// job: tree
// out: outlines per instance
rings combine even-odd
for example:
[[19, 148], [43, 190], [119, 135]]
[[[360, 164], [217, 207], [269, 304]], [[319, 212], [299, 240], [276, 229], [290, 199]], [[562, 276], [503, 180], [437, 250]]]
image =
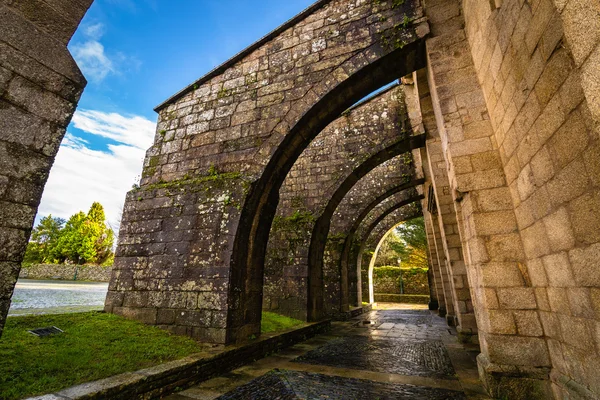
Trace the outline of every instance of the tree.
[[390, 243], [390, 247], [398, 254], [402, 262], [402, 267], [421, 268], [428, 268], [427, 245], [427, 240], [423, 217], [419, 217], [405, 222], [397, 227], [395, 231], [400, 239], [399, 241]]
[[401, 245], [401, 240], [395, 230], [389, 233], [380, 247], [377, 257], [375, 265], [376, 267], [387, 266], [398, 266], [398, 259], [401, 258], [400, 254], [396, 251], [395, 246], [396, 244]]
[[95, 238], [94, 226], [90, 226], [87, 216], [82, 211], [71, 216], [67, 222], [61, 234], [58, 245], [58, 250], [63, 258], [63, 260], [69, 260], [77, 264], [83, 264], [95, 261], [96, 255], [94, 246]]
[[114, 241], [114, 232], [106, 225], [104, 209], [100, 203], [94, 202], [87, 214], [80, 212], [72, 215], [66, 223], [61, 219], [49, 217], [43, 218], [32, 234], [32, 239], [29, 243], [25, 259], [26, 262], [64, 262], [69, 261], [77, 264], [94, 263], [106, 265], [111, 262], [114, 256], [112, 249]]
[[39, 223], [32, 232], [30, 242], [28, 245], [24, 260], [25, 262], [36, 263], [52, 263], [56, 261], [60, 255], [56, 253], [56, 247], [66, 220], [53, 217], [50, 215], [41, 219]]

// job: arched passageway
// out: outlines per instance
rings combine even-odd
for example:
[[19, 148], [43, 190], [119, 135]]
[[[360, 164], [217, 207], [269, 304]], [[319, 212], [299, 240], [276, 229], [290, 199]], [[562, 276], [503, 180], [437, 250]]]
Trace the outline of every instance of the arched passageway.
[[[438, 296], [443, 295], [448, 321], [456, 324], [461, 334], [478, 334], [482, 352], [478, 359], [481, 376], [490, 394], [513, 398], [598, 397], [598, 344], [593, 333], [597, 330], [598, 246], [599, 122], [598, 37], [580, 30], [598, 11], [592, 1], [489, 2], [448, 0], [441, 3], [323, 0], [161, 106], [156, 143], [148, 152], [141, 189], [128, 195], [118, 256], [106, 310], [208, 341], [222, 343], [246, 338], [259, 330], [265, 249], [282, 182], [308, 144], [346, 109], [376, 88], [412, 72], [413, 95], [406, 97], [418, 112], [408, 114], [412, 126], [423, 125], [427, 140], [421, 156], [424, 167], [423, 205]], [[2, 120], [6, 128], [0, 139], [0, 193], [3, 203], [0, 225], [2, 232], [0, 313], [2, 325], [41, 192], [55, 152], [84, 83], [65, 46], [89, 2], [83, 2], [51, 24], [18, 2], [0, 5], [7, 28], [1, 32], [0, 88]]]
[[[342, 1], [328, 1], [294, 20], [159, 108], [160, 116], [158, 141], [149, 152], [140, 191], [129, 195], [123, 218], [125, 225], [134, 228], [123, 237], [117, 256], [114, 279], [107, 303], [107, 310], [134, 317], [206, 340], [221, 342], [241, 340], [260, 332], [260, 314], [262, 303], [263, 268], [269, 230], [278, 202], [279, 190], [288, 172], [312, 139], [345, 110], [374, 90], [424, 65], [422, 37], [428, 30], [419, 20], [422, 11], [418, 5], [407, 2], [400, 7], [387, 3], [363, 3], [359, 6]], [[303, 39], [294, 50], [283, 46], [286, 39], [305, 26], [320, 26], [321, 39]], [[165, 266], [173, 271], [154, 295], [130, 289], [136, 285], [146, 286], [149, 279], [158, 279]], [[151, 208], [159, 209], [165, 217], [157, 230], [149, 226], [147, 212]], [[179, 243], [165, 244], [158, 236], [170, 230], [180, 236]], [[360, 27], [375, 12], [382, 21], [361, 31]], [[141, 245], [134, 232], [139, 224], [148, 229]], [[359, 22], [344, 24], [347, 14], [350, 9]], [[203, 309], [193, 300], [184, 302], [183, 298], [195, 297], [198, 292]], [[137, 268], [147, 269], [149, 274], [132, 276]], [[289, 69], [304, 61], [311, 68]], [[158, 316], [157, 304], [167, 306]], [[146, 266], [139, 264], [140, 258], [147, 262]], [[340, 55], [335, 48], [345, 48]], [[203, 206], [195, 211], [197, 203]]]
[[[407, 113], [405, 109], [403, 87], [395, 85], [351, 108], [319, 134], [297, 160], [280, 190], [280, 198], [274, 222], [271, 228], [265, 263], [265, 290], [263, 304], [264, 308], [300, 319], [315, 318], [316, 311], [309, 306], [308, 279], [313, 268], [322, 268], [321, 264], [314, 267], [314, 259], [322, 256], [309, 258], [310, 243], [315, 240], [315, 229], [323, 230], [322, 224], [330, 218], [341, 199], [355, 198], [350, 194], [358, 187], [368, 193], [387, 185], [390, 180], [407, 179], [414, 175], [414, 168], [399, 154], [420, 143], [418, 137], [410, 144], [405, 139], [411, 135], [406, 130]], [[327, 295], [335, 299], [325, 312], [333, 316], [344, 311], [339, 288], [333, 292], [338, 283], [330, 282]], [[323, 274], [319, 272], [312, 287], [323, 287]]]

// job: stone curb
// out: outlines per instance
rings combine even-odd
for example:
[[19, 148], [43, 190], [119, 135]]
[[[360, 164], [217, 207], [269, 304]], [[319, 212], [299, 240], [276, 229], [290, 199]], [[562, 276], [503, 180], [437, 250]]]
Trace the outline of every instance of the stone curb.
[[337, 314], [333, 319], [337, 321], [347, 321], [362, 314], [372, 311], [373, 306], [372, 304], [368, 304], [360, 307], [353, 308], [350, 310], [343, 313]]
[[224, 349], [212, 350], [213, 354], [197, 354], [156, 366], [134, 372], [125, 373], [104, 379], [79, 385], [51, 394], [30, 398], [28, 400], [44, 400], [119, 399], [153, 399], [172, 392], [177, 388], [184, 389], [264, 357], [271, 353], [275, 352], [329, 330], [331, 326], [331, 320], [326, 320], [281, 333], [262, 336], [254, 342], [242, 345], [230, 346]]

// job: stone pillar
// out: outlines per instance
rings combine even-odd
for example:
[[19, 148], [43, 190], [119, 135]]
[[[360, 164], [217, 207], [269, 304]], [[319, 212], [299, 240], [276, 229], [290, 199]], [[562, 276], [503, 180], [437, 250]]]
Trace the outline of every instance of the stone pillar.
[[433, 309], [430, 301], [430, 309], [439, 311], [441, 316], [445, 316], [446, 305], [445, 304], [445, 296], [443, 290], [442, 278], [440, 273], [438, 251], [433, 233], [429, 223], [430, 218], [429, 213], [424, 206], [425, 226], [427, 237], [430, 265], [430, 287], [432, 302], [434, 298], [438, 305]]
[[538, 329], [528, 330], [527, 326], [539, 326], [536, 298], [524, 265], [524, 249], [518, 229], [510, 192], [482, 90], [477, 77], [465, 31], [462, 10], [458, 1], [429, 1], [427, 13], [432, 23], [432, 36], [427, 43], [429, 83], [437, 121], [441, 147], [448, 172], [450, 194], [455, 202], [461, 203], [458, 218], [463, 236], [469, 281], [472, 285], [482, 353], [478, 358], [481, 378], [491, 395], [519, 399], [548, 398], [548, 375], [550, 364], [548, 348]]
[[454, 294], [452, 288], [451, 276], [449, 271], [447, 258], [445, 257], [442, 243], [443, 239], [441, 235], [439, 227], [436, 223], [437, 222], [435, 216], [428, 212], [428, 221], [426, 221], [432, 233], [432, 235], [438, 256], [438, 265], [441, 281], [441, 286], [444, 293], [445, 301], [445, 310], [440, 309], [440, 315], [445, 317], [449, 325], [454, 326], [455, 322]]
[[4, 324], [14, 287], [19, 274], [21, 263], [44, 187], [56, 154], [86, 82], [66, 47], [92, 0], [49, 2], [37, 0], [25, 2], [1, 2], [0, 7], [0, 111], [0, 335]]
[[[522, 341], [521, 351], [511, 357], [522, 365], [521, 381], [539, 389], [526, 398], [550, 398], [534, 380], [536, 371], [540, 380], [548, 378], [548, 368], [531, 368], [531, 359], [524, 363], [522, 350], [551, 366], [550, 377], [555, 398], [600, 398], [600, 345], [597, 339], [600, 305], [594, 295], [600, 286], [599, 244], [600, 240], [600, 162], [600, 46], [600, 4], [597, 0], [527, 1], [506, 0], [492, 8], [476, 0], [464, 0], [463, 7], [466, 35], [470, 45], [470, 52], [490, 118], [494, 141], [498, 148], [523, 246], [521, 258], [515, 259], [528, 289], [519, 291], [528, 296], [528, 308], [512, 312], [504, 310], [502, 290], [498, 289], [496, 303], [500, 302], [497, 313], [505, 330], [515, 332], [514, 342]], [[513, 396], [511, 382], [520, 382], [514, 376], [506, 378], [506, 362], [493, 361], [501, 366], [485, 364], [485, 369], [493, 372], [487, 384], [499, 395]], [[550, 359], [543, 354], [543, 340], [546, 344]], [[505, 340], [505, 348], [517, 346]]]
[[[455, 324], [460, 332], [464, 331], [471, 334], [477, 331], [470, 294], [466, 268], [463, 256], [462, 246], [453, 199], [450, 193], [450, 187], [443, 154], [439, 140], [430, 139], [427, 146], [429, 166], [431, 173], [438, 214], [434, 216], [433, 223], [437, 223], [440, 229], [441, 245], [450, 278], [450, 284], [453, 297], [455, 316]], [[425, 82], [420, 86], [425, 86]]]

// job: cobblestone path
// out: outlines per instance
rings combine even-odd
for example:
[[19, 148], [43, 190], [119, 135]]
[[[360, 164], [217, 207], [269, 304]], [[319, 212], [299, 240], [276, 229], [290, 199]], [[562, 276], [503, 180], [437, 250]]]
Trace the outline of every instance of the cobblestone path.
[[289, 348], [277, 354], [258, 361], [184, 391], [168, 396], [168, 400], [212, 399], [227, 400], [280, 399], [328, 399], [332, 400], [361, 399], [413, 399], [432, 400], [487, 399], [478, 381], [475, 357], [479, 351], [473, 346], [465, 346], [458, 343], [455, 331], [446, 325], [445, 320], [427, 310], [385, 309], [364, 314], [350, 321], [333, 323], [332, 331]]

